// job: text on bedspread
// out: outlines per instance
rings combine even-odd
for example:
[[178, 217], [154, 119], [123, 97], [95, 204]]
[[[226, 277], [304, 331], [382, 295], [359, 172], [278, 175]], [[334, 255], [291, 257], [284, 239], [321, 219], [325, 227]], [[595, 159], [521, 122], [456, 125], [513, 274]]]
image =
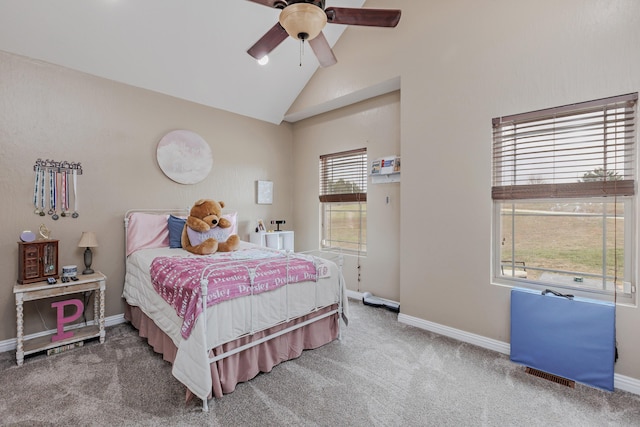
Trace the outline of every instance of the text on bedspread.
[[196, 320], [202, 311], [201, 294], [201, 279], [207, 279], [207, 307], [224, 301], [243, 296], [274, 290], [289, 283], [297, 283], [305, 281], [317, 281], [318, 275], [316, 264], [311, 257], [294, 254], [287, 255], [277, 252], [254, 249], [247, 249], [226, 253], [217, 253], [211, 256], [182, 257], [156, 257], [151, 264], [151, 276], [153, 287], [174, 309], [183, 320], [181, 333], [184, 338], [188, 338]]

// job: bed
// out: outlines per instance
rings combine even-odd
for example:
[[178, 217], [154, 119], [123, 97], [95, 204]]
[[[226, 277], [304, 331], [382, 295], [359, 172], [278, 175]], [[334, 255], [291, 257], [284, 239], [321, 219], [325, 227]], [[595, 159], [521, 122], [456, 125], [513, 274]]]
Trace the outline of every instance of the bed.
[[[249, 380], [261, 372], [269, 372], [275, 365], [299, 356], [304, 350], [313, 349], [340, 338], [340, 325], [348, 323], [348, 305], [341, 267], [341, 258], [320, 253], [314, 254], [277, 251], [243, 241], [237, 251], [201, 256], [191, 254], [180, 247], [179, 238], [187, 211], [132, 210], [125, 213], [126, 271], [122, 297], [125, 301], [125, 317], [163, 358], [172, 363], [172, 375], [186, 386], [187, 400], [194, 396], [202, 399], [204, 411], [208, 411], [208, 399], [232, 392], [238, 383]], [[237, 232], [236, 213], [224, 213], [233, 225], [229, 233]]]

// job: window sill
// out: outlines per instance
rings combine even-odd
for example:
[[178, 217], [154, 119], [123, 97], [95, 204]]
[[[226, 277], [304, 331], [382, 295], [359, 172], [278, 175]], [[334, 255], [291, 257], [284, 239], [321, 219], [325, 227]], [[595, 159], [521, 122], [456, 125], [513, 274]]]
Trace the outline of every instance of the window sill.
[[503, 277], [493, 277], [490, 283], [493, 285], [511, 288], [516, 287], [542, 291], [549, 289], [565, 294], [571, 294], [577, 297], [609, 302], [616, 300], [616, 305], [628, 307], [637, 308], [637, 302], [636, 293], [617, 293], [616, 297], [612, 291], [605, 291], [581, 289], [569, 287], [560, 282], [556, 283], [544, 283], [515, 278], [507, 278]]
[[331, 248], [320, 248], [319, 251], [324, 252], [339, 254], [347, 256], [361, 257], [366, 258], [367, 253], [365, 252], [359, 252], [354, 250], [350, 250], [333, 247], [329, 247]]

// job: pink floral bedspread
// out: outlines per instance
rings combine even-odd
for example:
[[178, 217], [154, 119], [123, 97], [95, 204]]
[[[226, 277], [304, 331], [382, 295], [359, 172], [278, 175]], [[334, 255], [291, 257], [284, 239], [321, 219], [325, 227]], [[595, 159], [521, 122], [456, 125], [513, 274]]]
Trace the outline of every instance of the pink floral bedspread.
[[184, 338], [188, 338], [198, 317], [202, 311], [202, 303], [200, 282], [202, 277], [208, 279], [207, 307], [224, 301], [243, 296], [274, 290], [288, 283], [296, 283], [304, 281], [317, 281], [317, 268], [311, 257], [293, 254], [288, 257], [278, 252], [252, 248], [231, 252], [219, 253], [209, 256], [177, 257], [156, 257], [151, 264], [151, 280], [155, 289], [174, 309], [183, 320], [181, 333]]

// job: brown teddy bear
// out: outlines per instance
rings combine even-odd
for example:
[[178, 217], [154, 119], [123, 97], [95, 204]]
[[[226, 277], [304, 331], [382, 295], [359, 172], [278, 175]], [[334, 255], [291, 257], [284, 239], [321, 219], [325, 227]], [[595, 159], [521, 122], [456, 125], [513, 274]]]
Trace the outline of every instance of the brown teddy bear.
[[239, 246], [240, 238], [235, 234], [231, 234], [233, 224], [227, 219], [222, 217], [222, 209], [226, 205], [221, 201], [217, 201], [210, 199], [201, 199], [196, 201], [190, 212], [183, 229], [181, 237], [182, 247], [193, 254], [202, 255], [207, 255], [215, 253], [216, 251], [225, 252], [236, 250]]

